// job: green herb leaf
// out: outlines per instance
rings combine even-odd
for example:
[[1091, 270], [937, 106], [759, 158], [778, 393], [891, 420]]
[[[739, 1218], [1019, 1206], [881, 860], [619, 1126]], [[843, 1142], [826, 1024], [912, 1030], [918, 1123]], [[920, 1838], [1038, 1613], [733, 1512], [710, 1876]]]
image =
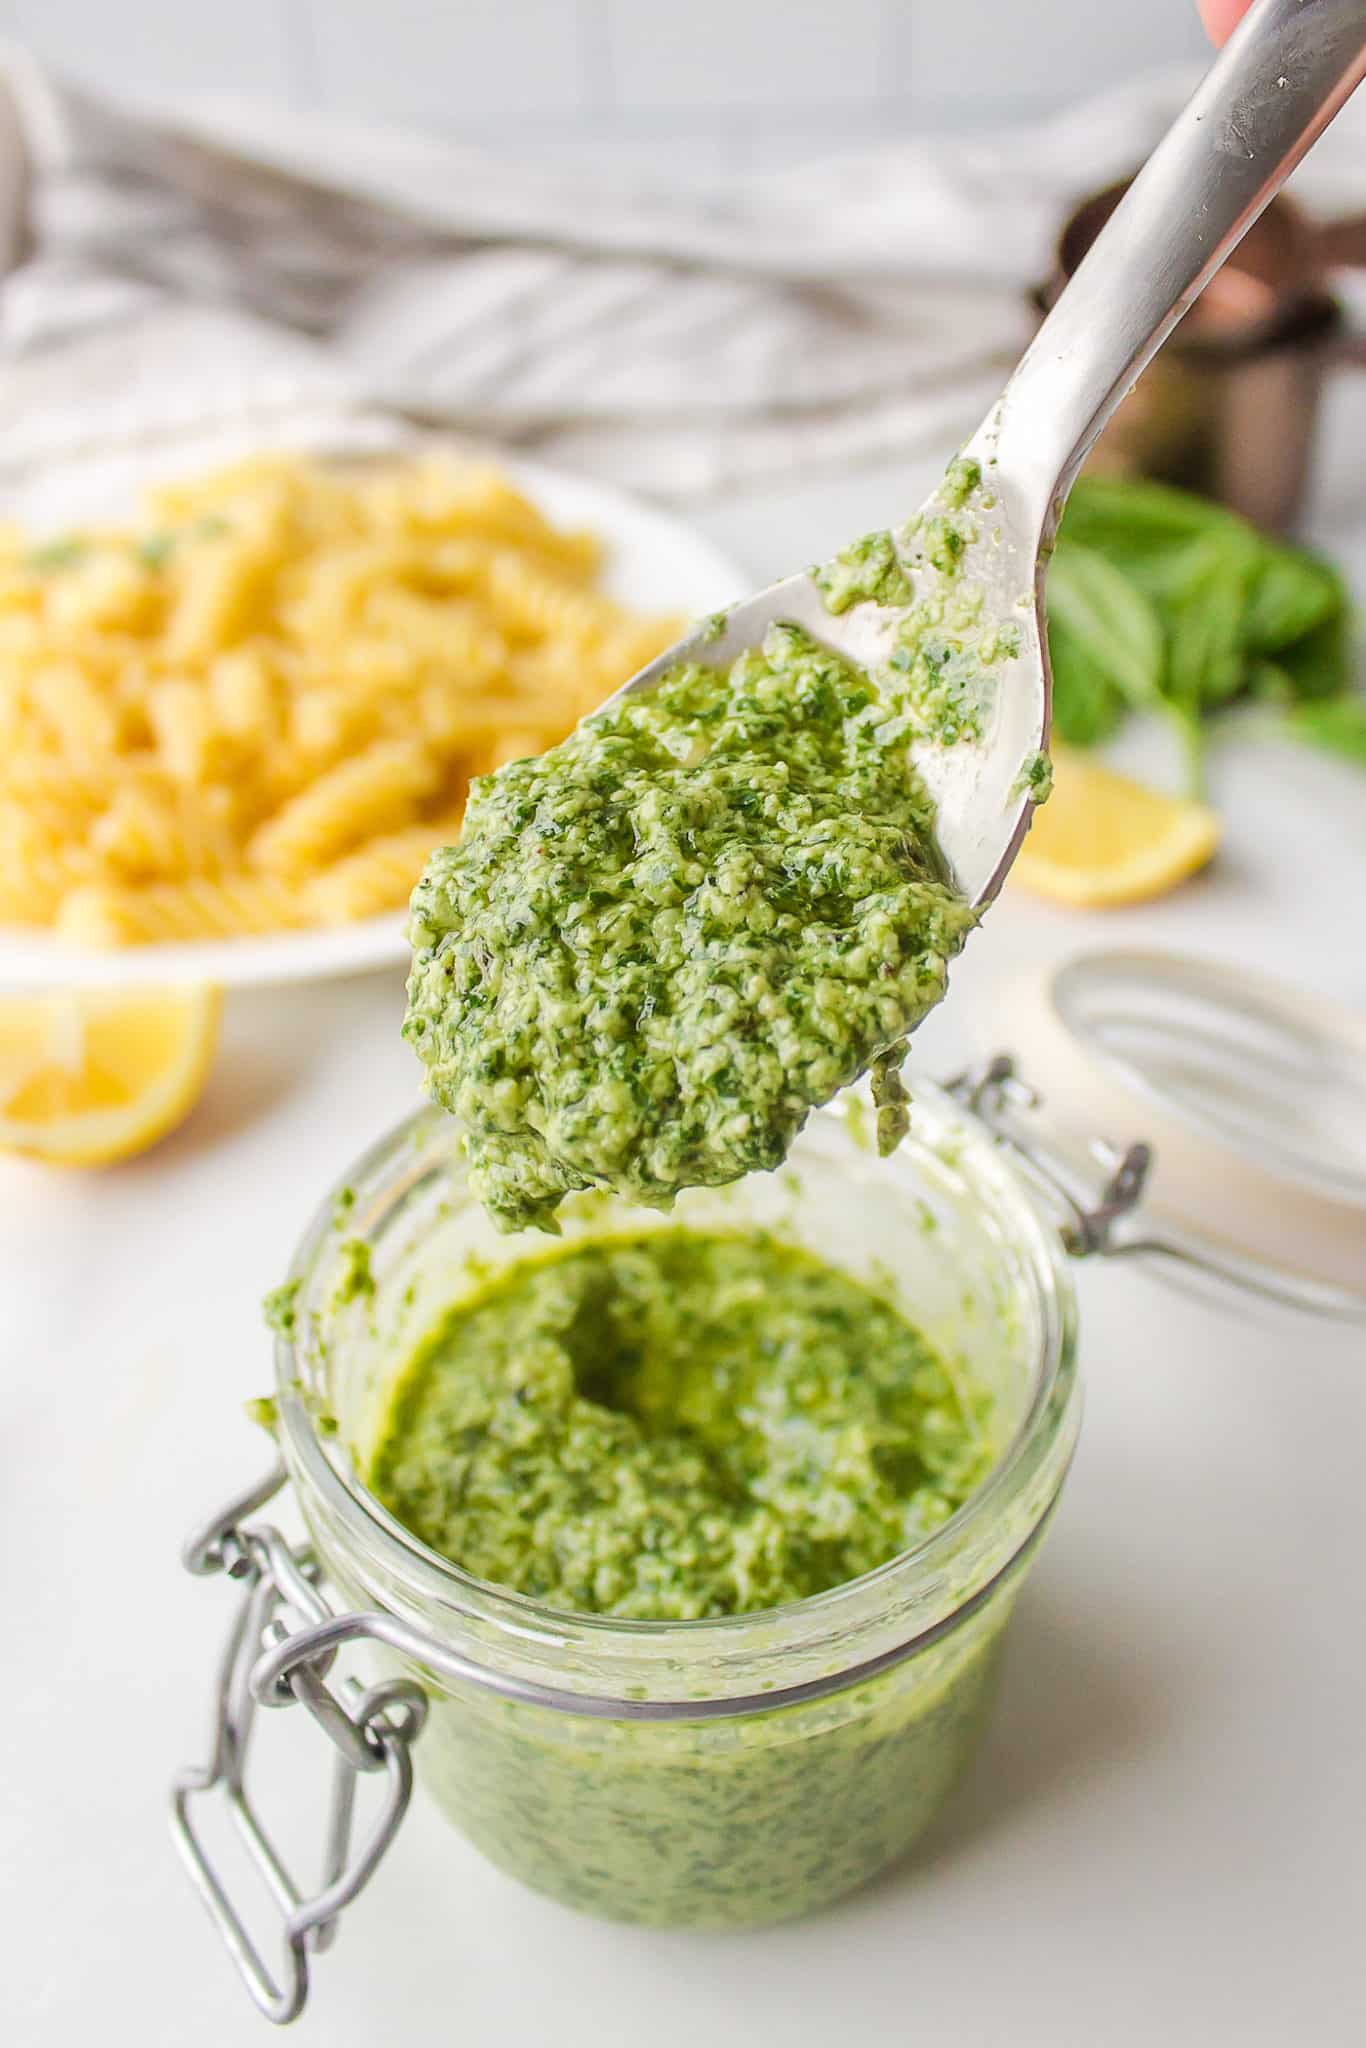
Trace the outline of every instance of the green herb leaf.
[[1129, 708], [1160, 706], [1176, 722], [1196, 789], [1202, 784], [1207, 720], [1221, 708], [1244, 695], [1283, 705], [1338, 702], [1351, 682], [1350, 605], [1342, 579], [1332, 566], [1302, 550], [1271, 540], [1220, 506], [1162, 485], [1132, 479], [1084, 478], [1073, 491], [1050, 569], [1048, 587], [1049, 636], [1055, 677], [1055, 719], [1060, 737], [1078, 746], [1094, 745], [1111, 735]]
[[1293, 645], [1329, 622], [1341, 624], [1350, 608], [1341, 576], [1328, 564], [1302, 551], [1266, 545], [1262, 551], [1258, 571], [1248, 597], [1243, 633], [1246, 646], [1256, 652], [1274, 653]]
[[1366, 696], [1345, 696], [1333, 701], [1301, 704], [1286, 719], [1286, 728], [1292, 736], [1336, 755], [1340, 758], [1366, 768]]
[[39, 546], [30, 552], [26, 558], [26, 567], [39, 574], [57, 573], [76, 566], [88, 553], [88, 542], [77, 536], [67, 536]]
[[1122, 722], [1128, 708], [1125, 698], [1101, 668], [1093, 661], [1084, 643], [1059, 619], [1050, 620], [1049, 639], [1053, 680], [1053, 727], [1056, 735], [1071, 745], [1083, 748], [1098, 745], [1111, 735]]
[[1243, 636], [1250, 592], [1258, 569], [1254, 555], [1243, 546], [1229, 546], [1221, 536], [1211, 534], [1191, 555], [1179, 600], [1169, 605], [1167, 620], [1167, 661], [1163, 692], [1188, 715], [1196, 716], [1237, 696], [1245, 680]]
[[1062, 525], [1063, 544], [1074, 542], [1097, 549], [1134, 581], [1161, 589], [1188, 545], [1207, 539], [1212, 531], [1240, 530], [1241, 524], [1221, 508], [1195, 496], [1143, 480], [1087, 476], [1074, 487]]
[[[1158, 701], [1162, 676], [1163, 648], [1161, 627], [1155, 609], [1129, 579], [1094, 548], [1074, 543], [1056, 552], [1047, 580], [1047, 607], [1055, 676], [1055, 713], [1064, 736], [1077, 744], [1089, 744], [1112, 729], [1127, 707], [1150, 707]], [[1090, 737], [1074, 737], [1068, 725], [1077, 726]]]
[[137, 542], [135, 551], [138, 559], [144, 566], [152, 570], [158, 570], [164, 566], [175, 545], [175, 535], [170, 532], [157, 532], [146, 535]]
[[1277, 666], [1287, 681], [1294, 699], [1305, 702], [1336, 699], [1348, 691], [1352, 676], [1351, 639], [1351, 616], [1344, 599], [1343, 608], [1337, 615], [1328, 617], [1302, 639], [1277, 653]]

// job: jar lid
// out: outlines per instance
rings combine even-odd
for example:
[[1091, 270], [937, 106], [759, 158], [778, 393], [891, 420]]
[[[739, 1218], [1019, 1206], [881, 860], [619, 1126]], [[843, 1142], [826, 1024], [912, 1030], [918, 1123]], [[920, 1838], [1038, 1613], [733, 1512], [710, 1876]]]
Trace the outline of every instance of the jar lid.
[[1147, 1206], [1179, 1226], [1229, 1244], [1242, 1253], [1360, 1294], [1366, 1293], [1366, 1017], [1275, 979], [1223, 963], [1153, 950], [1120, 949], [1086, 953], [1034, 975], [1015, 994], [1012, 1018], [1022, 1072], [1045, 1098], [1050, 1123], [1065, 1132], [1149, 1141], [1154, 1155]]

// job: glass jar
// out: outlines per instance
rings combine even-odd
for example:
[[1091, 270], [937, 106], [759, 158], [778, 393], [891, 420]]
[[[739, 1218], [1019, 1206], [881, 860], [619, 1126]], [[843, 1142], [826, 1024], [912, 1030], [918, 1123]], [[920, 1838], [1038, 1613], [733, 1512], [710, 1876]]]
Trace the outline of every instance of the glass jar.
[[689, 1192], [667, 1220], [592, 1194], [565, 1205], [566, 1239], [680, 1223], [719, 1231], [757, 1225], [810, 1249], [896, 1300], [941, 1352], [993, 1392], [1000, 1455], [989, 1481], [951, 1520], [911, 1551], [853, 1583], [777, 1610], [688, 1623], [627, 1622], [555, 1612], [477, 1581], [426, 1548], [387, 1513], [362, 1483], [394, 1374], [460, 1292], [527, 1252], [528, 1238], [498, 1237], [468, 1190], [455, 1125], [439, 1111], [423, 1112], [374, 1147], [318, 1215], [295, 1260], [292, 1332], [277, 1345], [279, 1443], [324, 1576], [351, 1605], [390, 1617], [447, 1652], [441, 1659], [385, 1654], [427, 1694], [427, 1721], [414, 1752], [418, 1774], [455, 1824], [501, 1868], [571, 1905], [647, 1924], [731, 1927], [775, 1921], [824, 1905], [898, 1858], [928, 1823], [961, 1770], [981, 1729], [1006, 1621], [1072, 1455], [1079, 1419], [1072, 1288], [1056, 1230], [981, 1126], [947, 1095], [919, 1083], [913, 1133], [890, 1161], [876, 1159], [857, 1098], [813, 1117], [785, 1169], [723, 1190]]
[[[1362, 1055], [1360, 1024], [1267, 981], [1152, 953], [1075, 960], [1055, 972], [1048, 990], [1060, 1029], [1061, 1125], [1001, 1054], [941, 1090], [917, 1077], [912, 1132], [890, 1161], [874, 1158], [862, 1096], [815, 1114], [783, 1170], [680, 1200], [672, 1220], [714, 1230], [762, 1227], [808, 1248], [889, 1298], [994, 1396], [998, 1458], [985, 1485], [936, 1533], [872, 1574], [807, 1602], [724, 1620], [657, 1625], [560, 1614], [472, 1579], [412, 1538], [362, 1484], [395, 1374], [462, 1290], [527, 1252], [527, 1238], [498, 1238], [468, 1192], [456, 1128], [441, 1112], [423, 1112], [374, 1147], [320, 1211], [295, 1258], [278, 1357], [277, 1467], [190, 1539], [184, 1560], [195, 1573], [227, 1573], [243, 1590], [217, 1681], [215, 1739], [207, 1762], [176, 1776], [172, 1829], [190, 1875], [260, 2010], [284, 2023], [305, 2005], [311, 1956], [389, 1848], [419, 1769], [454, 1823], [506, 1870], [569, 1903], [637, 1922], [736, 1927], [808, 1911], [865, 1880], [911, 1845], [945, 1796], [981, 1729], [1004, 1627], [1067, 1470], [1080, 1422], [1070, 1257], [1121, 1256], [1217, 1299], [1366, 1324], [1362, 1289], [1144, 1211], [1152, 1147], [1083, 1137], [1065, 1112], [1085, 1070], [1122, 1068], [1137, 1092], [1105, 1103], [1107, 1125], [1157, 1104], [1185, 1140], [1212, 1123], [1207, 1094], [1183, 1126], [1192, 1001], [1198, 999], [1199, 1042], [1237, 1116], [1218, 1132], [1264, 1169], [1280, 1160], [1286, 1074], [1320, 1076], [1322, 1129], [1350, 1131]], [[324, 1883], [309, 1897], [291, 1878], [246, 1784], [256, 1707], [293, 1704], [310, 1710], [338, 1751]], [[205, 1796], [221, 1795], [282, 1916], [283, 1967], [269, 1963], [237, 1909], [195, 1813]], [[667, 1219], [578, 1196], [564, 1210], [567, 1236], [667, 1226]], [[313, 1547], [300, 1553], [257, 1515], [290, 1480]], [[377, 1645], [388, 1674], [367, 1689], [332, 1672], [339, 1648]], [[385, 1780], [364, 1838], [351, 1846], [355, 1779], [368, 1771]], [[1347, 1174], [1344, 1243], [1359, 1220], [1360, 1181]], [[1144, 992], [1142, 1030], [1120, 992], [1137, 979]], [[1286, 1214], [1301, 1194], [1304, 1160], [1282, 1185]]]

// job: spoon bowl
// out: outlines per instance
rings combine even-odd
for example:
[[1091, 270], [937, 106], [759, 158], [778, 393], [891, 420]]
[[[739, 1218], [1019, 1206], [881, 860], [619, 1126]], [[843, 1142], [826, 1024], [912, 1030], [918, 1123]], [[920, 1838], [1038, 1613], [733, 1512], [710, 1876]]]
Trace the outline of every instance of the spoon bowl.
[[[1051, 682], [1036, 572], [1041, 536], [1038, 512], [1010, 488], [993, 486], [992, 455], [978, 456], [984, 480], [973, 502], [957, 509], [937, 489], [913, 519], [893, 537], [914, 599], [935, 594], [942, 579], [924, 557], [920, 536], [927, 521], [950, 513], [966, 540], [953, 583], [981, 600], [974, 638], [987, 630], [1016, 643], [1019, 651], [991, 665], [991, 689], [983, 691], [975, 736], [947, 746], [926, 733], [912, 744], [913, 763], [936, 808], [938, 842], [951, 882], [966, 900], [978, 906], [993, 897], [1027, 828], [1033, 805], [1027, 782], [1028, 765], [1047, 747]], [[794, 623], [853, 665], [875, 674], [890, 672], [891, 659], [912, 617], [912, 606], [863, 601], [832, 615], [815, 573], [802, 570], [699, 624], [617, 691], [609, 703], [654, 687], [671, 670], [686, 662], [726, 668], [748, 650], [759, 647], [774, 623]], [[986, 429], [966, 452], [990, 451]]]

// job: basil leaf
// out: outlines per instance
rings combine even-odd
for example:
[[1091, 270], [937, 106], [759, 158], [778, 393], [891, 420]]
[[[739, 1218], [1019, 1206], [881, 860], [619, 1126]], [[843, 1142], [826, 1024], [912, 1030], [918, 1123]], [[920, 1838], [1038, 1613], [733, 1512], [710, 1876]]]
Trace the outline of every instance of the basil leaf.
[[1242, 634], [1247, 648], [1258, 653], [1274, 653], [1293, 644], [1329, 622], [1345, 618], [1349, 605], [1341, 577], [1333, 567], [1306, 553], [1268, 545], [1263, 551], [1257, 574], [1248, 598]]
[[1205, 721], [1222, 707], [1243, 695], [1282, 705], [1338, 702], [1351, 685], [1351, 605], [1341, 577], [1332, 565], [1296, 547], [1271, 540], [1224, 508], [1173, 488], [1135, 479], [1087, 476], [1076, 485], [1062, 523], [1048, 583], [1049, 630], [1055, 677], [1055, 718], [1060, 736], [1079, 745], [1094, 745], [1112, 732], [1130, 707], [1159, 705], [1176, 721], [1195, 780], [1202, 773]]
[[36, 573], [45, 574], [60, 572], [78, 565], [88, 553], [88, 544], [81, 536], [66, 536], [44, 543], [30, 551], [25, 560], [25, 566]]
[[1331, 701], [1302, 704], [1289, 714], [1285, 722], [1286, 730], [1293, 736], [1366, 769], [1366, 697], [1353, 695]]
[[155, 571], [165, 566], [175, 546], [175, 536], [172, 532], [158, 532], [145, 535], [137, 542], [135, 550], [138, 560], [147, 568]]
[[1052, 715], [1054, 733], [1072, 746], [1087, 747], [1099, 744], [1119, 727], [1129, 707], [1122, 693], [1093, 660], [1083, 644], [1058, 617], [1051, 617], [1048, 630], [1053, 683]]
[[1167, 657], [1163, 693], [1192, 716], [1230, 701], [1245, 684], [1243, 633], [1249, 596], [1258, 566], [1252, 552], [1240, 546], [1229, 548], [1219, 536], [1209, 535], [1188, 567], [1180, 600], [1170, 606], [1167, 619]]
[[1276, 659], [1278, 668], [1287, 679], [1293, 696], [1302, 701], [1335, 699], [1344, 695], [1349, 689], [1352, 672], [1350, 614], [1345, 608], [1335, 616], [1324, 619], [1320, 625], [1293, 645], [1279, 650]]
[[1162, 629], [1154, 608], [1132, 582], [1097, 549], [1073, 542], [1055, 553], [1047, 578], [1046, 603], [1051, 635], [1060, 628], [1065, 638], [1070, 637], [1074, 652], [1088, 660], [1098, 675], [1132, 707], [1149, 707], [1159, 699], [1163, 658]]
[[1068, 538], [1104, 551], [1112, 560], [1122, 560], [1134, 568], [1146, 561], [1163, 561], [1184, 544], [1230, 528], [1237, 530], [1242, 524], [1223, 508], [1188, 493], [1143, 480], [1090, 475], [1080, 480], [1072, 492], [1062, 527]]

